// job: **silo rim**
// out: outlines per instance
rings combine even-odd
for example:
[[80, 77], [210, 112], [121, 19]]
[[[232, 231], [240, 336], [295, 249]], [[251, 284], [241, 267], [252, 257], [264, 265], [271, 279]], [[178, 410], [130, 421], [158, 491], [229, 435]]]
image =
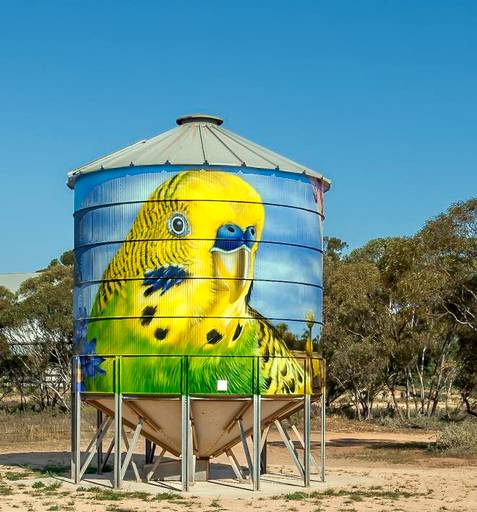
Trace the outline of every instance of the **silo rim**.
[[[108, 167], [104, 167], [93, 172], [104, 171], [114, 171], [123, 169], [140, 168], [150, 168], [171, 166], [180, 168], [189, 169], [200, 168], [201, 170], [224, 169], [240, 169], [244, 170], [247, 169], [259, 171], [276, 171], [292, 175], [302, 175], [314, 178], [322, 182], [324, 186], [324, 192], [328, 192], [332, 186], [332, 182], [321, 174], [315, 171], [304, 169], [300, 172], [292, 171], [286, 169], [278, 168], [273, 169], [265, 167], [250, 167], [246, 165], [240, 166], [232, 166], [228, 164], [224, 164], [216, 163], [212, 165], [204, 162], [200, 164], [182, 163], [172, 163], [162, 163]], [[84, 173], [79, 170], [68, 173], [66, 185], [71, 189], [74, 189], [75, 185], [76, 179], [85, 174], [90, 174], [90, 172]]]

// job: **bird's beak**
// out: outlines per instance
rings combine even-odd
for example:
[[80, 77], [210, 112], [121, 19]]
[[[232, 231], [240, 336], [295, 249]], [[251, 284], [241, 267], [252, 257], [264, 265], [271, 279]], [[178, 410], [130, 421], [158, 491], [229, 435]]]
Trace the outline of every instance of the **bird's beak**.
[[214, 268], [216, 277], [221, 280], [221, 286], [228, 289], [230, 295], [229, 299], [230, 303], [234, 303], [247, 290], [250, 285], [249, 279], [251, 259], [251, 249], [244, 245], [232, 251], [227, 251], [217, 248], [211, 249]]

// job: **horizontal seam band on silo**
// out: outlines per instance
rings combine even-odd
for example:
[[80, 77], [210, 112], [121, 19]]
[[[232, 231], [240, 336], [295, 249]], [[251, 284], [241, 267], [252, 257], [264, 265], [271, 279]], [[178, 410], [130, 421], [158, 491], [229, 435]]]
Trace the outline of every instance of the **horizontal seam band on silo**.
[[77, 215], [87, 211], [92, 211], [110, 207], [125, 205], [136, 204], [159, 203], [184, 202], [199, 202], [222, 203], [230, 204], [230, 203], [259, 205], [285, 208], [290, 209], [294, 209], [311, 213], [320, 216], [324, 221], [325, 215], [313, 209], [293, 205], [289, 205], [278, 203], [245, 201], [236, 199], [232, 200], [195, 199], [182, 199], [178, 199], [136, 200], [118, 202], [104, 203], [88, 206], [75, 210], [73, 216], [76, 217]]
[[[112, 316], [90, 317], [80, 317], [75, 319], [76, 321], [80, 320], [99, 321], [105, 320], [132, 319], [140, 319], [144, 317], [140, 316], [132, 315], [130, 316]], [[220, 319], [253, 320], [257, 320], [257, 317], [251, 316], [212, 316], [208, 315], [207, 319]], [[166, 315], [162, 316], [153, 317], [151, 318], [164, 319], [203, 319], [204, 315], [188, 316], [181, 316], [179, 315], [175, 316]], [[299, 319], [276, 317], [267, 317], [267, 320], [285, 322], [289, 322], [312, 323], [311, 321], [304, 319]], [[314, 324], [323, 325], [323, 321], [313, 320], [313, 325]]]
[[[169, 241], [172, 239], [166, 238], [150, 238], [148, 239], [137, 239], [121, 240], [117, 240], [94, 242], [83, 244], [77, 245], [73, 248], [76, 250], [98, 246], [110, 245], [127, 243], [150, 242], [154, 242]], [[258, 244], [273, 244], [278, 245], [289, 246], [311, 250], [312, 250], [321, 254], [324, 254], [324, 250], [316, 247], [302, 245], [293, 243], [265, 240], [261, 240], [256, 242]], [[215, 238], [208, 239], [198, 238], [185, 238], [180, 240], [189, 241], [213, 241], [218, 240]]]
[[[231, 278], [209, 277], [194, 276], [182, 277], [176, 277], [170, 276], [168, 279], [174, 280], [175, 279], [182, 281], [182, 282], [190, 280], [219, 281], [241, 281], [260, 282], [281, 283], [312, 287], [323, 290], [323, 285], [312, 283], [297, 281], [293, 281], [277, 279], [249, 278]], [[111, 282], [134, 281], [144, 281], [144, 277], [120, 277], [116, 278], [86, 280], [76, 281], [75, 284], [79, 286], [92, 285], [102, 283]]]

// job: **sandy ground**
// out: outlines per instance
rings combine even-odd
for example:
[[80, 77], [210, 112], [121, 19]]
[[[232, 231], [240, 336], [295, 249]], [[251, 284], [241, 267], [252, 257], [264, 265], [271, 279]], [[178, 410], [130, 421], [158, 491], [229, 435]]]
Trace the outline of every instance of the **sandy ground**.
[[[212, 468], [212, 482], [197, 482], [187, 496], [178, 492], [179, 482], [136, 483], [129, 471], [121, 491], [111, 491], [107, 474], [101, 477], [89, 473], [80, 487], [75, 486], [61, 469], [69, 465], [69, 444], [65, 438], [48, 442], [10, 443], [0, 441], [0, 511], [20, 510], [33, 511], [72, 510], [80, 512], [105, 511], [157, 511], [161, 510], [240, 511], [247, 509], [282, 511], [419, 511], [477, 511], [477, 460], [473, 458], [454, 458], [435, 455], [426, 449], [434, 434], [420, 431], [395, 432], [361, 431], [357, 432], [329, 432], [327, 436], [327, 471], [325, 483], [320, 482], [317, 474], [312, 474], [312, 487], [306, 490], [287, 452], [276, 433], [271, 434], [268, 450], [268, 473], [262, 477], [260, 492], [251, 492], [249, 482], [240, 483], [233, 479], [224, 457], [217, 459]], [[312, 443], [315, 459], [319, 459], [318, 434], [313, 434]], [[138, 453], [136, 459], [139, 465], [144, 458]]]

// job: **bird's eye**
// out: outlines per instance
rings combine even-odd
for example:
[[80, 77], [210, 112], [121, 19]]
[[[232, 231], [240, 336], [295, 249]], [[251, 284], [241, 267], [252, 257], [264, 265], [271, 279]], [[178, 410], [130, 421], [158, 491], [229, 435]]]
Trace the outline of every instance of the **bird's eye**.
[[179, 237], [186, 236], [190, 231], [188, 221], [185, 215], [179, 213], [175, 213], [169, 218], [167, 223], [168, 229], [170, 233], [176, 236], [181, 236]]

